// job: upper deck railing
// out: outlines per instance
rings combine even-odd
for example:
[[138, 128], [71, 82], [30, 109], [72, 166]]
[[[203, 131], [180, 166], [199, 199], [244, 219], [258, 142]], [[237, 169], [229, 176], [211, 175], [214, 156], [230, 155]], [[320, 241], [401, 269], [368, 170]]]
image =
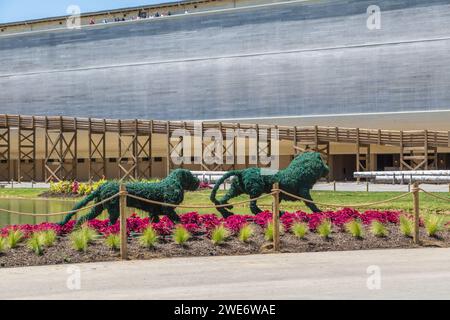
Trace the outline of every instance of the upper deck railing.
[[[424, 130], [410, 130], [404, 131], [394, 130], [334, 127], [314, 126], [284, 126], [206, 121], [202, 123], [202, 132], [210, 129], [220, 130], [225, 136], [227, 129], [240, 129], [243, 136], [247, 130], [256, 130], [259, 134], [259, 130], [278, 129], [278, 139], [310, 144], [334, 142], [341, 143], [356, 143], [360, 145], [411, 146], [450, 147], [450, 131]], [[192, 135], [196, 134], [196, 121], [172, 121], [150, 120], [123, 120], [88, 118], [82, 118], [59, 116], [42, 116], [8, 115], [2, 114], [0, 118], [0, 128], [43, 129], [70, 132], [81, 130], [89, 131], [95, 133], [111, 132], [116, 133], [129, 133], [137, 135], [162, 134], [171, 134], [178, 129], [184, 129]]]

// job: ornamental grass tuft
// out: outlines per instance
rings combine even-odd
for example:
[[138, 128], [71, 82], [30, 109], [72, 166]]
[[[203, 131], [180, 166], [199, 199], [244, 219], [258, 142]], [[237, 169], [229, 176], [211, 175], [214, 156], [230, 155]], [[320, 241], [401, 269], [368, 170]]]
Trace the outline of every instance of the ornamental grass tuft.
[[82, 233], [86, 240], [88, 244], [92, 243], [94, 240], [94, 239], [98, 237], [98, 234], [96, 230], [88, 226], [83, 226], [80, 230], [81, 234]]
[[86, 252], [89, 244], [87, 233], [81, 229], [76, 231], [75, 231], [70, 234], [70, 239], [72, 247], [77, 251], [82, 252]]
[[40, 241], [43, 246], [49, 247], [53, 246], [56, 241], [57, 237], [57, 233], [53, 230], [45, 230], [47, 231], [42, 231], [37, 233]]
[[3, 237], [0, 237], [0, 253], [4, 252], [6, 250], [7, 244], [7, 239]]
[[353, 220], [351, 221], [346, 223], [345, 226], [346, 231], [354, 237], [354, 238], [361, 239], [364, 237], [364, 228], [362, 224], [359, 220]]
[[332, 224], [330, 220], [326, 219], [319, 224], [316, 230], [317, 230], [318, 233], [322, 238], [327, 239], [329, 238], [332, 232]]
[[412, 237], [414, 229], [414, 221], [410, 219], [404, 215], [401, 215], [399, 219], [400, 226], [399, 227], [402, 234], [407, 237]]
[[436, 236], [438, 232], [444, 230], [445, 226], [445, 220], [443, 216], [441, 216], [434, 214], [430, 214], [425, 217], [424, 222], [425, 227], [427, 234], [431, 237], [432, 237]]
[[191, 235], [187, 229], [181, 225], [177, 225], [173, 232], [173, 239], [176, 244], [181, 245], [185, 245], [187, 241], [191, 238]]
[[27, 243], [27, 247], [31, 250], [37, 255], [42, 255], [43, 253], [43, 249], [44, 247], [41, 241], [41, 238], [38, 233], [33, 233], [31, 237], [28, 239]]
[[247, 243], [252, 236], [253, 236], [254, 232], [253, 228], [248, 224], [245, 224], [239, 231], [238, 237], [239, 241], [244, 242], [242, 243]]
[[223, 225], [221, 225], [214, 228], [211, 233], [211, 240], [214, 245], [220, 245], [224, 243], [227, 238], [228, 238], [230, 233], [229, 232]]
[[299, 223], [301, 222], [297, 222], [292, 225], [291, 229], [294, 236], [300, 239], [302, 239], [305, 237], [309, 230], [308, 224], [304, 223], [305, 222]]
[[388, 233], [388, 231], [385, 225], [379, 221], [375, 220], [371, 223], [371, 225], [370, 229], [373, 235], [377, 237], [387, 237]]
[[109, 234], [105, 239], [105, 244], [111, 249], [115, 251], [120, 249], [120, 244], [121, 242], [120, 235], [116, 234]]
[[151, 248], [155, 246], [155, 245], [158, 241], [159, 238], [158, 233], [157, 233], [151, 225], [144, 230], [142, 235], [140, 236], [139, 241], [142, 247]]
[[18, 230], [10, 230], [6, 238], [7, 242], [9, 248], [15, 248], [21, 242], [24, 237], [24, 235], [22, 231]]
[[[273, 222], [271, 222], [267, 224], [267, 226], [264, 231], [265, 239], [268, 241], [273, 241], [273, 238], [274, 226]], [[279, 234], [282, 235], [284, 233], [284, 229], [282, 224], [280, 224], [279, 230]]]

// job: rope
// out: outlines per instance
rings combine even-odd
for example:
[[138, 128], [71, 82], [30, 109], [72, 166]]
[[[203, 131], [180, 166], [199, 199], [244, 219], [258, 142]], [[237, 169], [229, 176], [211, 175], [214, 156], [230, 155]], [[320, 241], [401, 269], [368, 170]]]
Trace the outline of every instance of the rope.
[[377, 205], [394, 201], [405, 197], [412, 194], [408, 192], [392, 198], [376, 202], [363, 204], [346, 205], [338, 204], [330, 204], [317, 202], [297, 196], [287, 192], [280, 189], [273, 189], [272, 192], [279, 192], [284, 194], [290, 197], [298, 200], [323, 206], [334, 207], [338, 207], [338, 208], [342, 207], [355, 208], [368, 207]]
[[449, 201], [450, 203], [450, 198], [446, 197], [442, 197], [432, 193], [424, 190], [424, 189], [419, 188], [419, 190], [420, 190], [426, 194], [432, 197], [446, 201]]
[[64, 212], [58, 212], [46, 214], [39, 214], [25, 213], [6, 209], [0, 208], [0, 212], [1, 211], [12, 214], [22, 216], [45, 217], [56, 216], [65, 215], [79, 212], [80, 211], [89, 209], [103, 204], [119, 196], [120, 192], [100, 202], [95, 203], [91, 205], [75, 210], [72, 210]]
[[263, 195], [259, 197], [241, 201], [239, 202], [217, 205], [204, 206], [196, 205], [188, 206], [190, 205], [177, 205], [165, 203], [160, 202], [143, 198], [134, 195], [128, 194], [127, 196], [131, 198], [152, 204], [170, 207], [175, 208], [201, 209], [205, 209], [222, 208], [230, 206], [236, 206], [255, 201], [271, 196], [275, 193], [271, 191], [271, 193]]

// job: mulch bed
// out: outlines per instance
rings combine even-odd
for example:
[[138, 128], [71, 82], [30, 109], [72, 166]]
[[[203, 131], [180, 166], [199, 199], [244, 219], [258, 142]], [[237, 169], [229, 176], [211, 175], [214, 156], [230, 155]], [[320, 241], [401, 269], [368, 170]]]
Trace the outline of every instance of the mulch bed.
[[[130, 238], [128, 248], [130, 260], [141, 260], [176, 257], [246, 255], [272, 252], [270, 243], [265, 240], [261, 229], [255, 227], [255, 233], [249, 243], [242, 243], [234, 235], [222, 245], [218, 246], [213, 245], [207, 236], [196, 236], [190, 239], [185, 246], [180, 246], [174, 243], [170, 237], [162, 238], [154, 248], [150, 249], [141, 247], [136, 238]], [[304, 239], [299, 239], [287, 232], [281, 236], [281, 252], [288, 253], [359, 250], [402, 248], [418, 248], [412, 243], [412, 239], [404, 236], [400, 233], [398, 225], [388, 225], [389, 235], [385, 238], [378, 238], [372, 235], [367, 228], [363, 239], [356, 239], [346, 232], [335, 231], [328, 240], [323, 239], [317, 233], [309, 232]], [[45, 248], [44, 255], [38, 256], [29, 250], [23, 242], [15, 248], [0, 254], [0, 267], [4, 268], [27, 266], [111, 261], [120, 261], [119, 251], [113, 251], [106, 246], [102, 237], [89, 246], [86, 252], [78, 252], [73, 249], [67, 236], [60, 236], [53, 247]], [[426, 235], [425, 230], [421, 228], [420, 232], [423, 242], [422, 246], [450, 247], [450, 232], [446, 231], [439, 232], [438, 237], [430, 237]]]

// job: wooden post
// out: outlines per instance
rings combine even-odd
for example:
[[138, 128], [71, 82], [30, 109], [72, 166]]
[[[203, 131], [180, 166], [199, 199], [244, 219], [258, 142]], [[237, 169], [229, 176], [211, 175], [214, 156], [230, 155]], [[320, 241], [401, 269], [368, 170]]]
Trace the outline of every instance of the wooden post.
[[334, 181], [333, 184], [333, 191], [336, 192], [336, 181]]
[[124, 184], [120, 184], [120, 188], [119, 189], [120, 193], [121, 193], [119, 197], [120, 209], [120, 234], [121, 238], [120, 247], [120, 251], [121, 259], [123, 260], [127, 260], [128, 258], [127, 243], [127, 230], [126, 223], [127, 219], [126, 214], [126, 189]]
[[369, 181], [366, 181], [366, 192], [369, 192]]
[[280, 184], [277, 183], [273, 184], [273, 191], [277, 190], [273, 196], [273, 207], [272, 205], [273, 211], [273, 247], [275, 252], [278, 252], [280, 249], [280, 232], [279, 214], [280, 210], [279, 203], [279, 185]]
[[419, 199], [419, 183], [415, 182], [412, 189], [413, 197], [414, 218], [414, 243], [416, 244], [420, 244], [419, 233], [420, 220]]

